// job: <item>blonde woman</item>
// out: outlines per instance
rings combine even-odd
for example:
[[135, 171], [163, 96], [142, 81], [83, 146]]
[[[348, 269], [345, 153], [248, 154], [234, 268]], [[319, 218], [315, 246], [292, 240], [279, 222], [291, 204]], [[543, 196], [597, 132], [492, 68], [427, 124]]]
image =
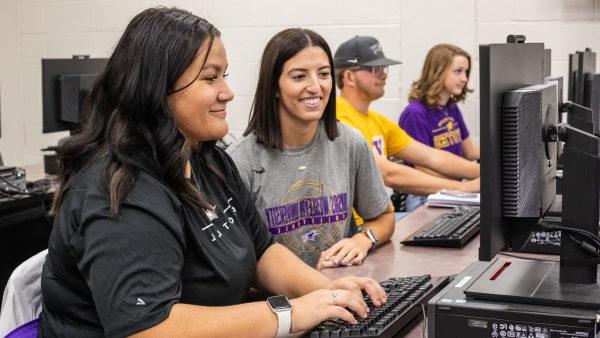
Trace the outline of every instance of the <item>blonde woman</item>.
[[[420, 79], [413, 83], [409, 96], [409, 104], [402, 113], [399, 120], [399, 125], [411, 136], [422, 143], [431, 147], [447, 151], [469, 160], [478, 160], [480, 156], [480, 148], [473, 142], [457, 103], [463, 101], [468, 93], [473, 91], [467, 87], [470, 74], [471, 56], [459, 47], [448, 44], [440, 44], [431, 48], [426, 57]], [[418, 206], [418, 200], [415, 204], [410, 197], [408, 206], [411, 210], [411, 205]], [[421, 170], [430, 173], [429, 169], [416, 167]], [[416, 198], [422, 201], [424, 198]]]

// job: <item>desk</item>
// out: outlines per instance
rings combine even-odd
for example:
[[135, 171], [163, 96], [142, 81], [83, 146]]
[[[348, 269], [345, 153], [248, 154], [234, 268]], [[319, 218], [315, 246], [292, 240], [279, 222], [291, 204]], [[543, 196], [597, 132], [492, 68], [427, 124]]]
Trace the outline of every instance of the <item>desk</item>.
[[[21, 263], [33, 255], [47, 247], [51, 227], [45, 217], [53, 195], [50, 191], [43, 194], [12, 199], [6, 198], [0, 199], [0, 292], [4, 290], [5, 284], [13, 270]], [[28, 181], [46, 178], [41, 165], [25, 166]]]
[[[462, 248], [442, 248], [405, 246], [399, 242], [437, 217], [451, 209], [430, 208], [422, 206], [398, 222], [392, 239], [369, 254], [361, 266], [322, 269], [322, 272], [330, 278], [338, 278], [350, 275], [367, 276], [379, 281], [392, 277], [396, 277], [429, 274], [433, 276], [444, 276], [458, 274], [474, 261], [478, 261], [479, 249], [479, 234]], [[416, 320], [399, 333], [399, 337], [419, 338], [423, 336], [422, 319]]]

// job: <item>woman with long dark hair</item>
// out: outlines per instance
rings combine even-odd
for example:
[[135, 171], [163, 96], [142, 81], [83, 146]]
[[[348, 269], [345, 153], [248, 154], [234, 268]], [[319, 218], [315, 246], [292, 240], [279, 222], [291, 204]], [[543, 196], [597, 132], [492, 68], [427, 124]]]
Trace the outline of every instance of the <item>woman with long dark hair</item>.
[[[356, 321], [350, 310], [364, 317], [368, 311], [360, 290], [365, 290], [378, 305], [386, 301], [383, 289], [373, 279], [349, 277], [333, 281], [303, 263], [284, 247], [273, 243], [231, 159], [213, 144], [227, 133], [226, 105], [234, 96], [226, 82], [227, 58], [219, 31], [204, 19], [179, 9], [153, 8], [138, 14], [129, 24], [90, 94], [87, 109], [88, 116], [79, 132], [60, 149], [61, 165], [58, 189], [52, 209], [55, 219], [42, 276], [43, 309], [39, 324], [40, 336], [95, 337], [147, 336], [266, 337], [302, 331], [330, 318], [341, 318], [352, 323]], [[251, 286], [279, 296], [269, 297], [268, 302], [243, 303]]]
[[[238, 166], [243, 180], [247, 183], [256, 206], [276, 241], [286, 246], [308, 264], [317, 268], [356, 265], [361, 264], [372, 247], [391, 238], [394, 230], [394, 219], [389, 200], [369, 147], [358, 132], [336, 121], [335, 106], [335, 85], [333, 75], [333, 61], [330, 49], [323, 37], [310, 30], [294, 28], [277, 33], [268, 43], [262, 57], [258, 83], [249, 123], [243, 138], [229, 147], [228, 151]], [[353, 227], [352, 209], [366, 221], [358, 234]]]

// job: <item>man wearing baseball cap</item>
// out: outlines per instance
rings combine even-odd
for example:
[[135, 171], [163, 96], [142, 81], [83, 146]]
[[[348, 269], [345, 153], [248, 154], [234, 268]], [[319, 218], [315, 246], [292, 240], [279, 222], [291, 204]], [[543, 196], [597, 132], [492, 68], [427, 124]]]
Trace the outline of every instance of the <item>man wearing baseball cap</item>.
[[[340, 45], [335, 53], [334, 59], [336, 82], [340, 90], [340, 95], [336, 100], [337, 119], [355, 128], [361, 132], [371, 146], [386, 185], [396, 190], [419, 195], [426, 195], [445, 189], [473, 192], [479, 192], [480, 187], [479, 174], [479, 164], [464, 159], [448, 152], [429, 147], [413, 139], [394, 122], [382, 115], [369, 109], [370, 103], [384, 96], [384, 87], [389, 66], [401, 63], [385, 57], [381, 45], [373, 36], [356, 36]], [[389, 155], [431, 170], [428, 173], [388, 160]], [[461, 181], [461, 179], [471, 179], [468, 181]], [[455, 179], [443, 178], [450, 177]]]

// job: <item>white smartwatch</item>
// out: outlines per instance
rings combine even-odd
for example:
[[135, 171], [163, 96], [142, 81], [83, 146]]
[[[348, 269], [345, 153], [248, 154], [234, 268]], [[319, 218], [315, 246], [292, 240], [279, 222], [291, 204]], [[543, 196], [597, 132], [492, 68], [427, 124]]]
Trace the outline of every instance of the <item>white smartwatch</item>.
[[375, 248], [379, 243], [379, 241], [375, 236], [374, 232], [370, 229], [367, 228], [363, 233], [368, 237], [372, 244], [371, 248]]
[[278, 327], [276, 337], [286, 337], [290, 334], [291, 326], [291, 312], [292, 308], [291, 305], [286, 297], [282, 295], [272, 296], [267, 298], [267, 302], [272, 312], [276, 314], [278, 318]]

